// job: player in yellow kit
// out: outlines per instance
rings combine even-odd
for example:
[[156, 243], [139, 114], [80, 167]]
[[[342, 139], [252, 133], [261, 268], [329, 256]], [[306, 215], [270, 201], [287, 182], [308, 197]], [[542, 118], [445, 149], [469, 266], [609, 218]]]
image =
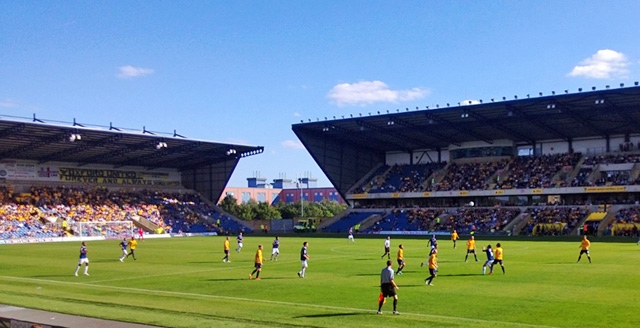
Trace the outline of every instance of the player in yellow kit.
[[403, 245], [401, 244], [400, 243], [399, 248], [397, 255], [397, 258], [398, 268], [395, 274], [400, 275], [402, 274], [402, 270], [405, 266], [404, 253]]
[[129, 242], [129, 247], [130, 251], [129, 254], [127, 254], [126, 258], [128, 258], [128, 256], [132, 256], [134, 260], [136, 260], [135, 251], [137, 244], [137, 240], [136, 242], [135, 237], [131, 237], [131, 239]]
[[433, 286], [432, 282], [433, 280], [437, 275], [437, 270], [438, 266], [437, 261], [437, 249], [432, 249], [430, 255], [428, 263], [429, 271], [430, 275], [426, 280], [425, 278], [425, 283], [429, 286]]
[[468, 256], [471, 252], [474, 255], [475, 261], [478, 261], [476, 251], [475, 240], [474, 236], [471, 236], [469, 240], [467, 242], [467, 253], [465, 257], [465, 262], [467, 262]]
[[493, 272], [493, 267], [496, 263], [500, 264], [500, 265], [504, 275], [506, 273], [505, 268], [503, 264], [503, 250], [500, 243], [497, 243], [495, 248], [494, 251], [495, 258], [490, 268], [490, 274], [494, 273]]
[[262, 245], [258, 245], [258, 248], [255, 255], [255, 259], [254, 264], [255, 268], [253, 272], [250, 275], [250, 280], [253, 279], [253, 274], [256, 274], [256, 280], [260, 280], [259, 276], [261, 271], [262, 264], [263, 264]]
[[227, 236], [224, 242], [224, 252], [225, 256], [223, 257], [222, 262], [226, 262], [228, 263], [230, 262], [229, 258], [230, 248], [230, 244], [229, 237]]
[[452, 234], [451, 235], [451, 239], [453, 242], [453, 246], [455, 250], [456, 247], [456, 243], [459, 238], [459, 236], [456, 230], [453, 230]]
[[583, 235], [583, 240], [581, 241], [581, 245], [578, 247], [582, 249], [581, 250], [577, 262], [580, 262], [582, 255], [582, 254], [586, 254], [590, 263], [591, 263], [590, 252], [589, 253], [590, 242], [587, 238], [586, 234], [584, 237]]

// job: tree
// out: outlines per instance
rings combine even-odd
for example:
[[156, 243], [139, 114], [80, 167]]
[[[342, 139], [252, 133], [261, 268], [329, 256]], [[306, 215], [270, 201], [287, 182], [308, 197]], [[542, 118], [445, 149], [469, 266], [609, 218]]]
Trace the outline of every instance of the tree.
[[237, 199], [232, 195], [229, 194], [217, 205], [221, 208], [226, 212], [234, 216], [238, 217], [239, 215], [240, 207], [237, 202]]
[[258, 203], [255, 209], [255, 215], [254, 219], [259, 220], [265, 220], [278, 219], [282, 218], [280, 211], [279, 211], [274, 207], [270, 206], [269, 204], [265, 202], [260, 202], [262, 203]]
[[280, 213], [281, 218], [286, 219], [292, 219], [300, 216], [300, 208], [299, 204], [293, 203], [278, 203], [275, 208], [276, 208]]

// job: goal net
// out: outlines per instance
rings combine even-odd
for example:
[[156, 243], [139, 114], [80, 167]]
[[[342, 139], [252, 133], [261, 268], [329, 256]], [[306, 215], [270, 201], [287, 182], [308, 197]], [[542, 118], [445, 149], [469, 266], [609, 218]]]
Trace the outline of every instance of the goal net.
[[76, 222], [69, 225], [75, 236], [84, 237], [97, 237], [101, 236], [110, 239], [128, 238], [134, 236], [134, 225], [132, 221], [105, 221], [101, 222]]

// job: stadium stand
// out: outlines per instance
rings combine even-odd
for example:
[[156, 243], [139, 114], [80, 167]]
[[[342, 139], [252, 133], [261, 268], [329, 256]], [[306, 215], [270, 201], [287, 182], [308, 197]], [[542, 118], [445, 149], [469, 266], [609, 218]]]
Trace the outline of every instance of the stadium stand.
[[583, 221], [589, 213], [589, 210], [581, 207], [569, 206], [557, 206], [547, 207], [533, 207], [527, 208], [526, 212], [530, 214], [529, 218], [526, 224], [520, 232], [520, 234], [529, 235], [566, 235], [575, 230], [579, 223]]
[[[215, 232], [219, 234], [234, 234], [240, 231], [251, 232], [252, 230], [205, 201], [196, 193], [174, 193], [160, 191], [119, 189], [112, 191], [103, 187], [51, 186], [31, 186], [26, 192], [15, 195], [11, 186], [0, 187], [2, 205], [0, 209], [0, 233], [3, 239], [30, 237], [36, 238], [59, 237], [71, 235], [117, 237], [125, 233], [122, 226], [103, 224], [116, 221], [149, 222], [145, 227], [147, 231], [180, 233], [193, 232]], [[76, 222], [94, 222], [90, 229], [78, 230]]]
[[508, 163], [508, 159], [503, 159], [496, 161], [487, 161], [476, 163], [457, 163], [453, 162], [448, 165], [443, 178], [437, 183], [431, 185], [430, 191], [470, 190], [485, 190], [489, 189], [489, 180], [497, 171], [505, 168]]
[[372, 212], [368, 211], [366, 212], [350, 211], [349, 213], [337, 221], [327, 226], [322, 229], [323, 232], [338, 233], [343, 233], [348, 231], [349, 229], [357, 224], [362, 222], [367, 219], [373, 215], [380, 215], [384, 212]]

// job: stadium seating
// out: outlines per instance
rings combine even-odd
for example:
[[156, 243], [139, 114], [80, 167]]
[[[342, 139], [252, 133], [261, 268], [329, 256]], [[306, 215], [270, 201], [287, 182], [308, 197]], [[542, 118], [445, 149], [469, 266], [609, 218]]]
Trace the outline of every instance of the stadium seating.
[[348, 231], [352, 227], [368, 218], [373, 215], [379, 215], [384, 212], [364, 212], [352, 211], [339, 220], [333, 223], [326, 227], [322, 230], [323, 232], [338, 233], [344, 233]]
[[[163, 231], [176, 233], [187, 232], [215, 232], [221, 234], [234, 234], [240, 231], [248, 232], [252, 231], [221, 211], [216, 206], [211, 206], [194, 193], [169, 193], [158, 191], [121, 189], [113, 191], [100, 187], [61, 186], [31, 186], [27, 192], [15, 195], [10, 186], [0, 186], [0, 235], [2, 239], [30, 237], [36, 238], [61, 237], [70, 234], [88, 236], [98, 236], [113, 237], [123, 235], [123, 226], [105, 223], [116, 221], [147, 220]], [[78, 227], [77, 222], [94, 222], [81, 231]]]
[[531, 207], [526, 210], [530, 217], [525, 226], [521, 229], [520, 234], [527, 235], [565, 235], [575, 230], [577, 226], [589, 214], [589, 210], [585, 208], [572, 206], [554, 206], [550, 207]]

